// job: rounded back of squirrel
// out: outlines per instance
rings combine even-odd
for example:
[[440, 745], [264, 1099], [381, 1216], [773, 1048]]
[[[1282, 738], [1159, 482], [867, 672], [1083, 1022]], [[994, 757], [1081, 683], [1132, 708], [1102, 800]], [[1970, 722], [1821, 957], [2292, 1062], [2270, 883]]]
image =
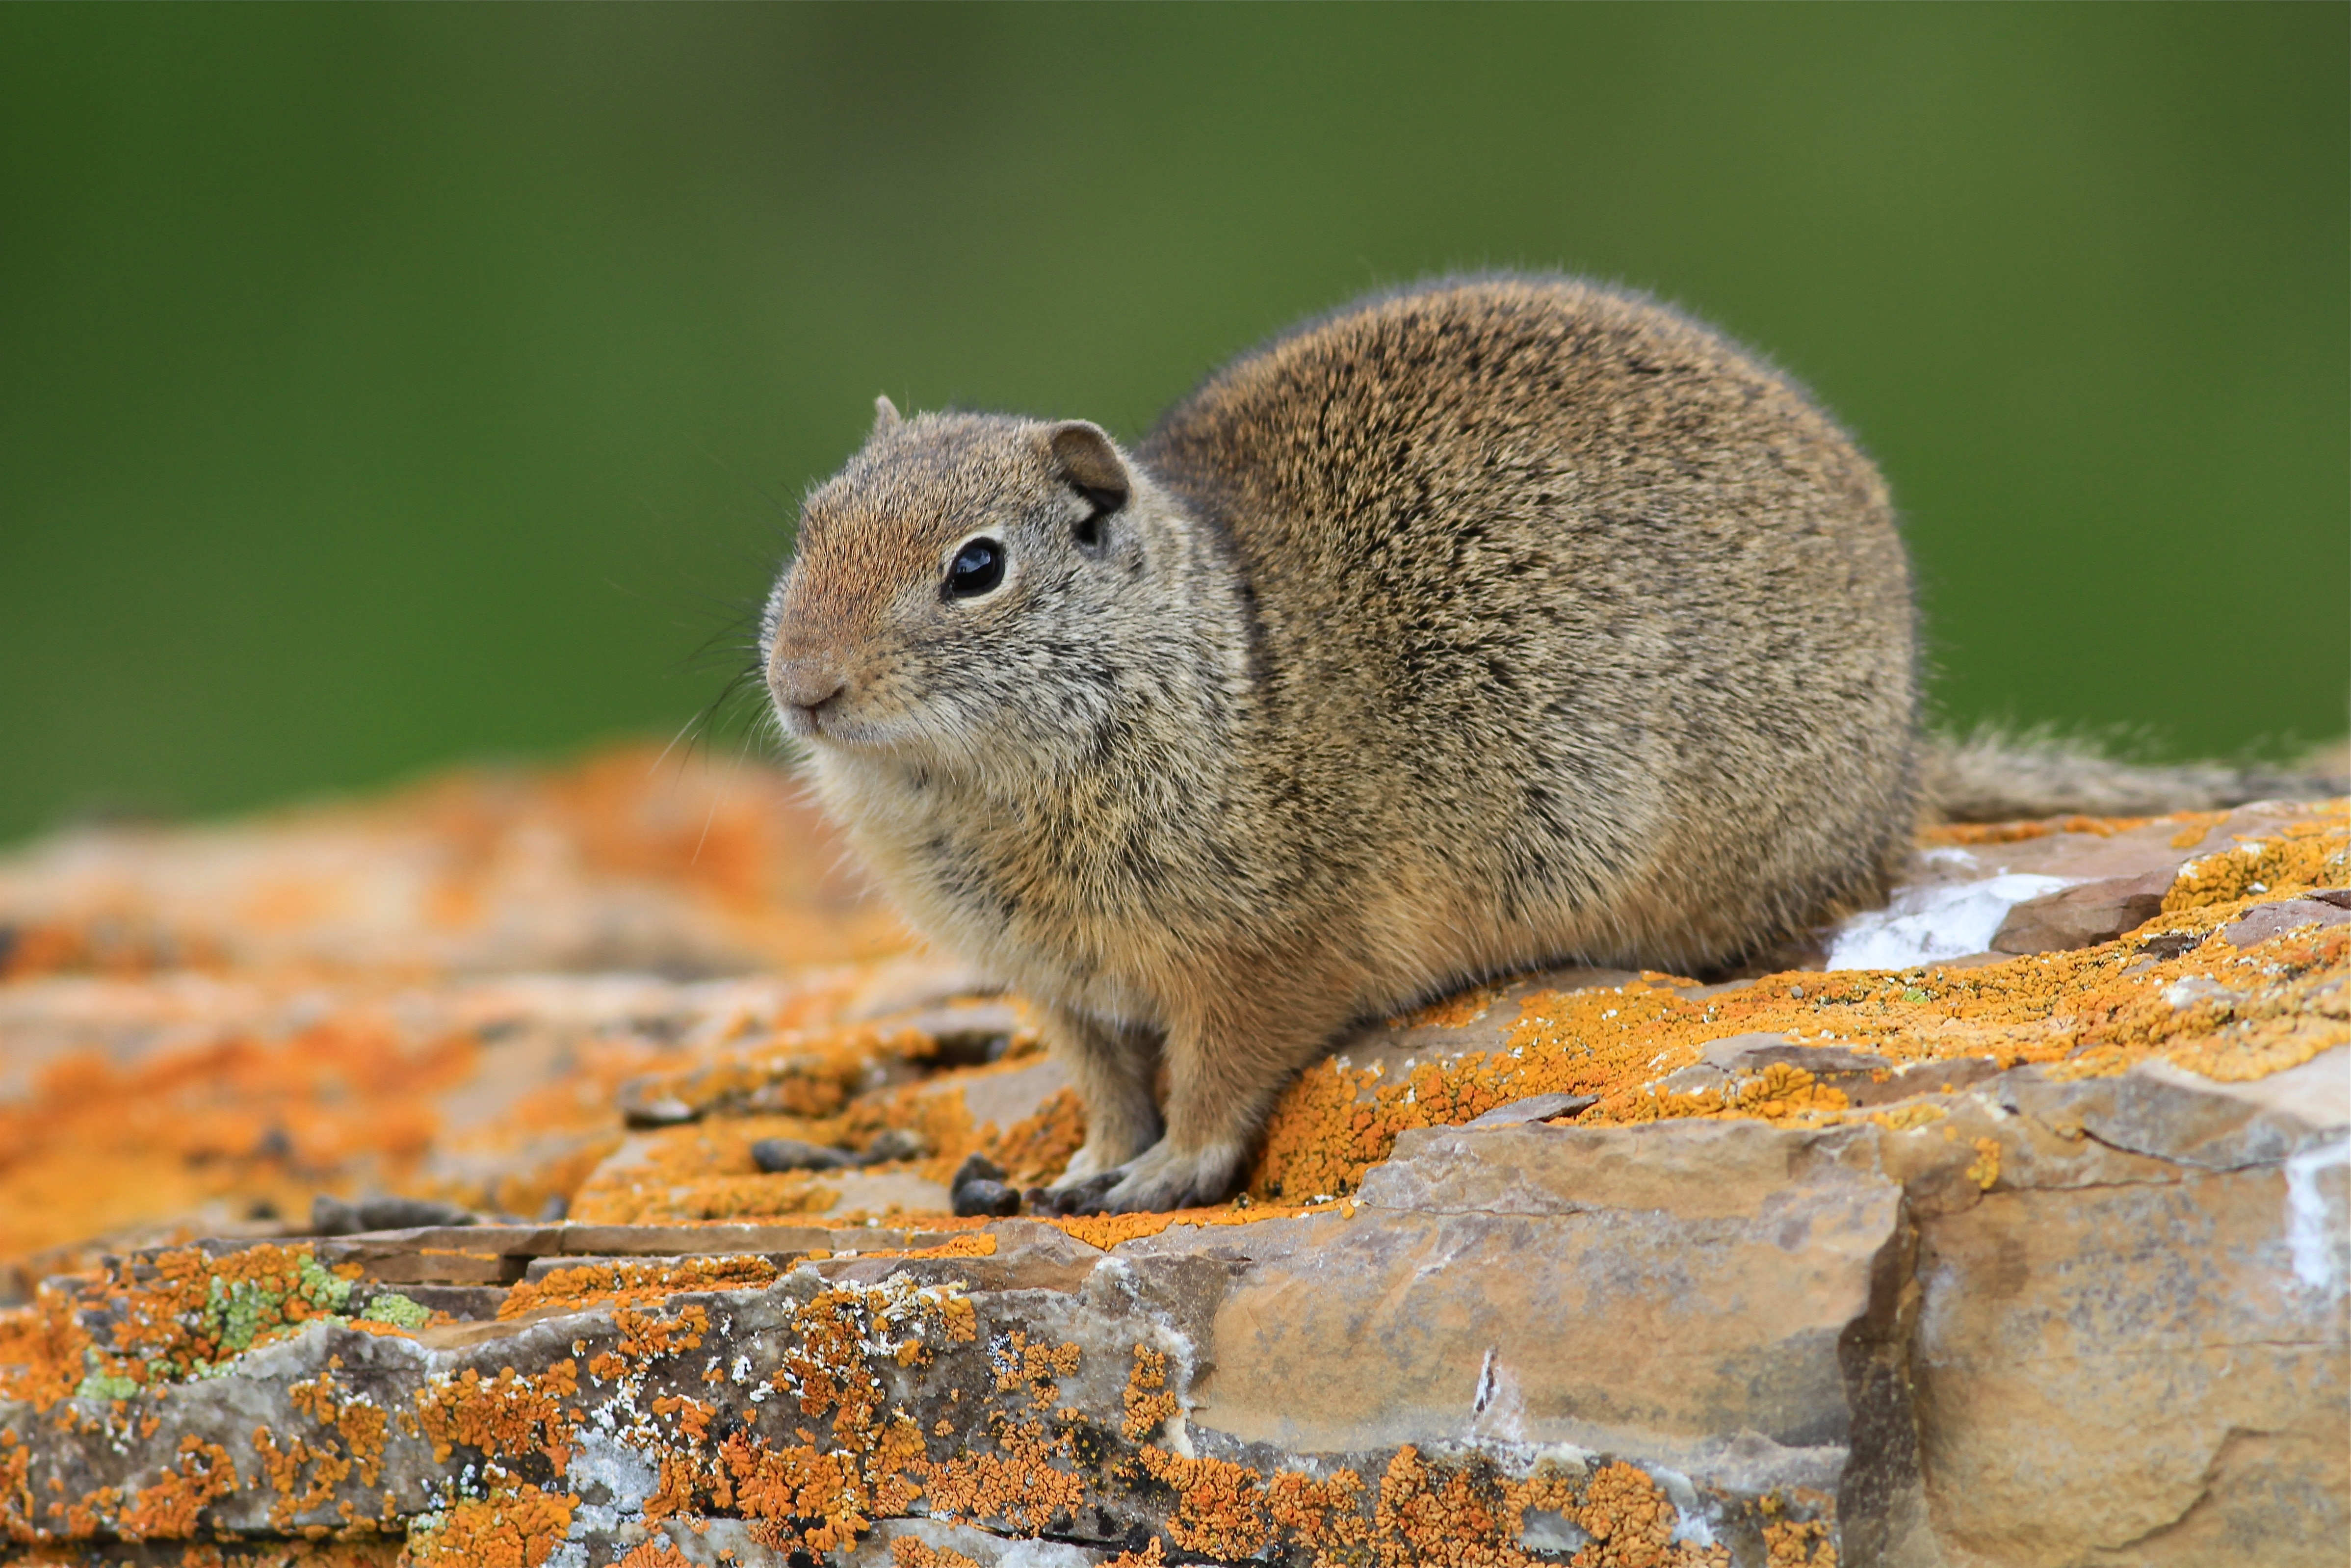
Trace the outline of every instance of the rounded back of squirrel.
[[1879, 892], [1914, 823], [1916, 664], [1909, 577], [1883, 481], [1845, 434], [1791, 383], [1708, 329], [1644, 298], [1564, 278], [1504, 277], [1439, 283], [1358, 302], [1234, 361], [1128, 451], [1086, 423], [883, 413], [865, 450], [806, 503], [797, 556], [771, 598], [762, 640], [778, 716], [809, 744], [819, 789], [853, 844], [919, 926], [1046, 1007], [1049, 1037], [1088, 1099], [1089, 1139], [1063, 1187], [1115, 1208], [1222, 1196], [1274, 1095], [1340, 1029], [1472, 979], [1562, 960], [1691, 972], [1724, 966]]

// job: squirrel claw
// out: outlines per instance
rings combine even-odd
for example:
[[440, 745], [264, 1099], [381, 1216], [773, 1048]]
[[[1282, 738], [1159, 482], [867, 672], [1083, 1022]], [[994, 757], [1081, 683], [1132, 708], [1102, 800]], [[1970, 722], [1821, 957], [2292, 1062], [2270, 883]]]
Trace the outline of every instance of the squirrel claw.
[[1086, 1213], [1163, 1212], [1221, 1200], [1233, 1187], [1242, 1153], [1228, 1146], [1188, 1155], [1175, 1152], [1164, 1142], [1121, 1167], [1071, 1186], [1070, 1192], [1082, 1192], [1091, 1205]]
[[1122, 1172], [1114, 1169], [1078, 1180], [1031, 1192], [1031, 1201], [1038, 1212], [1064, 1216], [1092, 1215], [1105, 1212], [1102, 1197], [1122, 1182]]

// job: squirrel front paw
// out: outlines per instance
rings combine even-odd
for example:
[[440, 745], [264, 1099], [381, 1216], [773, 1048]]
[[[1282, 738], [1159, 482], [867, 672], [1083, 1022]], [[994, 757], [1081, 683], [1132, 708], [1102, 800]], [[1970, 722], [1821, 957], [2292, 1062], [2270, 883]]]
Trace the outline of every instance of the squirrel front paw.
[[1050, 1187], [1032, 1196], [1033, 1206], [1042, 1212], [1071, 1214], [1159, 1212], [1220, 1202], [1237, 1183], [1245, 1151], [1227, 1145], [1195, 1150], [1178, 1150], [1165, 1138], [1142, 1155], [1113, 1170], [1080, 1174], [1073, 1169]]

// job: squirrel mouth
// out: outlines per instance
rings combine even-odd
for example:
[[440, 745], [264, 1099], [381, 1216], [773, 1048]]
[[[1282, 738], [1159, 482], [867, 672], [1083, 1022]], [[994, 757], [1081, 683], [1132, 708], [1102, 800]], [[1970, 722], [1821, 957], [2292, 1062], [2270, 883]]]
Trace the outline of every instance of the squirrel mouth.
[[870, 725], [842, 712], [840, 703], [830, 698], [814, 705], [778, 703], [775, 706], [783, 729], [793, 738], [843, 749], [868, 750], [883, 742]]
[[[827, 702], [811, 706], [790, 703], [779, 703], [776, 705], [779, 718], [786, 731], [797, 739], [831, 738], [821, 716], [831, 704]], [[838, 714], [833, 714], [834, 726], [838, 727]]]

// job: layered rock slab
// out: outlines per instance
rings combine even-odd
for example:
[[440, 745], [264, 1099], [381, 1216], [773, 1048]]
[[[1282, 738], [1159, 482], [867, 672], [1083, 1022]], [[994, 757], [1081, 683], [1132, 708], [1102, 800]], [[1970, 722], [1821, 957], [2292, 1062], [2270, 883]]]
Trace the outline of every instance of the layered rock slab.
[[[626, 1270], [523, 1298], [523, 1315], [402, 1331], [319, 1323], [132, 1397], [15, 1404], [0, 1421], [0, 1514], [21, 1545], [220, 1532], [257, 1551], [319, 1527], [430, 1563], [511, 1545], [524, 1562], [607, 1563], [970, 1562], [1825, 1563], [1992, 1564], [2335, 1562], [2345, 1532], [2351, 1051], [2338, 1049], [2285, 1074], [2223, 1086], [2162, 1066], [2069, 1083], [2025, 1068], [1935, 1101], [1931, 1121], [1808, 1128], [1699, 1119], [1635, 1129], [1524, 1124], [1409, 1131], [1350, 1206], [1252, 1224], [1179, 1225], [1101, 1250], [1036, 1221], [1000, 1221], [928, 1258], [902, 1250], [818, 1257], [796, 1248], [828, 1233], [760, 1235], [769, 1282], [749, 1290], [625, 1291]], [[399, 1249], [344, 1241], [345, 1260], [389, 1262]], [[564, 1227], [516, 1242], [554, 1248]]]
[[[1986, 1563], [2304, 1561], [2339, 1547], [2344, 1160], [2337, 1093], [2346, 1015], [2343, 807], [2280, 805], [2155, 822], [2014, 824], [1930, 835], [1895, 908], [1732, 984], [1571, 970], [1501, 981], [1358, 1031], [1288, 1097], [1243, 1201], [1189, 1216], [976, 1227], [924, 1210], [967, 1145], [1047, 1174], [1078, 1131], [1017, 1009], [970, 975], [913, 959], [777, 979], [665, 980], [608, 971], [647, 963], [681, 976], [820, 953], [765, 916], [785, 907], [851, 929], [762, 817], [661, 810], [615, 835], [618, 772], [480, 810], [462, 789], [406, 821], [144, 841], [0, 874], [3, 1068], [104, 1052], [112, 1077], [0, 1077], [0, 1127], [49, 1151], [2, 1168], [22, 1258], [46, 1203], [53, 1269], [146, 1245], [77, 1194], [104, 1183], [200, 1246], [128, 1258], [107, 1282], [66, 1281], [0, 1323], [1, 1501], [27, 1552], [76, 1561], [573, 1562], [1141, 1563], [1144, 1561]], [[549, 1197], [599, 1221], [299, 1240], [311, 1191], [381, 1187], [532, 1216]], [[761, 1134], [861, 1148], [883, 1126], [925, 1134], [935, 1157], [869, 1175], [892, 1191], [756, 1168]], [[1893, 944], [1882, 967], [1818, 972], [1854, 931]]]

